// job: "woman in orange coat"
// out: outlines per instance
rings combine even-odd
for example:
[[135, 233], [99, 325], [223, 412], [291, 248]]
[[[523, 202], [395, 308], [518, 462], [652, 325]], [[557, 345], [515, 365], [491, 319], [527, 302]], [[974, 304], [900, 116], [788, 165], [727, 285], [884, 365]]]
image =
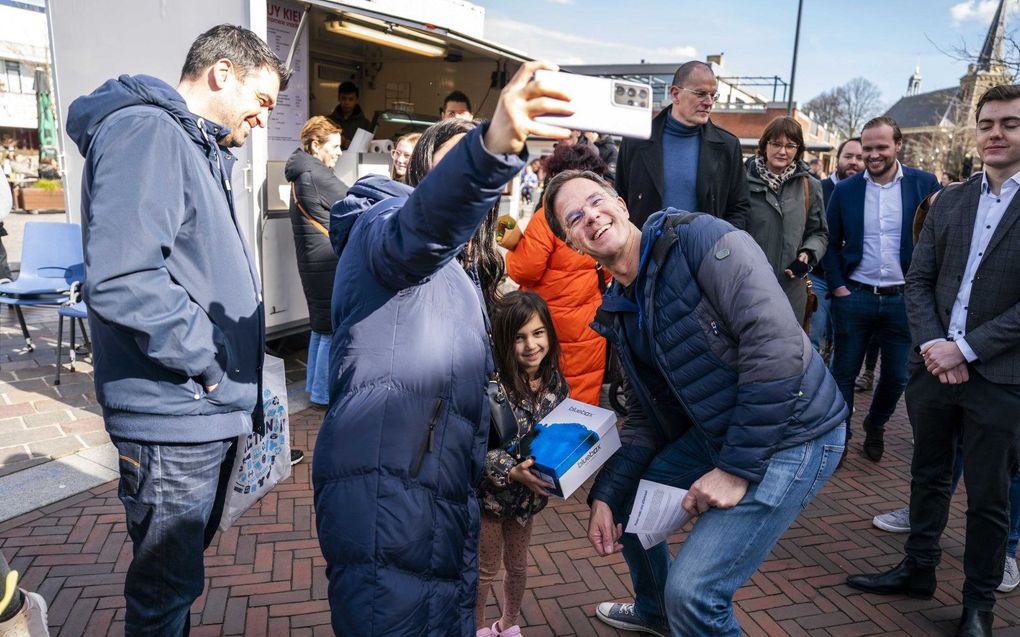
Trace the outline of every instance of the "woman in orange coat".
[[[506, 260], [507, 273], [522, 289], [535, 292], [547, 302], [561, 347], [560, 367], [568, 383], [570, 397], [591, 404], [598, 405], [606, 359], [606, 341], [589, 327], [601, 302], [601, 293], [598, 278], [602, 274], [591, 257], [577, 253], [552, 234], [541, 208], [535, 211], [524, 233], [518, 225], [505, 232], [499, 243], [508, 250]], [[561, 142], [544, 162], [547, 179], [567, 169], [589, 170], [604, 177], [608, 168], [592, 147], [585, 145], [568, 145]]]

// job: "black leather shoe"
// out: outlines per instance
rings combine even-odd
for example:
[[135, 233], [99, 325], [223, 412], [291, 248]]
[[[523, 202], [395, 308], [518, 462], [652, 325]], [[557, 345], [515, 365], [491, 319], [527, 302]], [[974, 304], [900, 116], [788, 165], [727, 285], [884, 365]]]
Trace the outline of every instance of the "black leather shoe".
[[884, 430], [880, 429], [872, 428], [870, 424], [870, 418], [865, 418], [863, 424], [863, 428], [865, 432], [865, 439], [863, 443], [863, 450], [866, 457], [874, 462], [879, 462], [883, 456], [884, 450]]
[[867, 592], [883, 595], [905, 595], [916, 598], [929, 599], [933, 596], [936, 588], [936, 578], [934, 568], [921, 568], [916, 566], [904, 559], [898, 566], [888, 572], [866, 575], [855, 575], [847, 578], [847, 583], [850, 587]]
[[955, 637], [992, 637], [992, 625], [994, 621], [994, 616], [992, 611], [982, 611], [964, 607], [962, 615], [957, 627]]

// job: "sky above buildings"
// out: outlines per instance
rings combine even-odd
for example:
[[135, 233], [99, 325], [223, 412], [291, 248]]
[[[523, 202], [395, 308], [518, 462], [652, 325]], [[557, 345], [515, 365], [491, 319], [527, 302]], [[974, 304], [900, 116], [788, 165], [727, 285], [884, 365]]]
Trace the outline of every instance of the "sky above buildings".
[[[724, 75], [777, 75], [789, 81], [797, 12], [797, 0], [716, 0], [697, 2], [689, 0], [471, 0], [486, 9], [486, 38], [560, 64], [679, 62], [724, 52]], [[861, 75], [880, 87], [886, 107], [903, 95], [916, 64], [920, 66], [923, 92], [957, 85], [967, 66], [942, 52], [965, 46], [979, 51], [999, 0], [804, 0], [799, 56], [794, 95], [801, 104], [821, 92]], [[1020, 0], [1008, 0], [1007, 34], [1015, 33], [1020, 41]]]

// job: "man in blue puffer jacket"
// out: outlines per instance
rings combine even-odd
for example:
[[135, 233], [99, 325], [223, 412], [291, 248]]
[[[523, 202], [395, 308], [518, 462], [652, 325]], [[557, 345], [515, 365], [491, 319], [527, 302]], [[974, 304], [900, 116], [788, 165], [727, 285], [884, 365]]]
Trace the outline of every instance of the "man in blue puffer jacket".
[[334, 333], [330, 358], [330, 406], [317, 439], [312, 474], [319, 541], [326, 563], [333, 630], [344, 637], [472, 637], [475, 633], [474, 612], [477, 590], [477, 550], [480, 508], [475, 498], [489, 433], [489, 405], [484, 391], [493, 369], [481, 292], [465, 247], [469, 240], [482, 241], [476, 232], [498, 201], [506, 183], [525, 165], [524, 141], [528, 134], [565, 138], [567, 130], [538, 124], [530, 118], [562, 103], [529, 78], [543, 63], [525, 63], [503, 91], [491, 123], [477, 126], [462, 120], [442, 121], [426, 131], [416, 146], [408, 171], [414, 190], [378, 177], [359, 181], [331, 213], [331, 239], [340, 257], [334, 284], [332, 311]]
[[120, 454], [120, 491], [134, 554], [125, 582], [126, 635], [177, 636], [188, 633], [189, 608], [204, 588], [203, 554], [218, 524], [238, 435], [250, 433], [261, 412], [260, 381], [264, 347], [264, 322], [259, 280], [236, 215], [229, 182], [234, 158], [225, 148], [241, 146], [254, 127], [266, 125], [268, 114], [290, 75], [266, 44], [249, 30], [222, 24], [201, 35], [190, 48], [177, 89], [154, 77], [125, 75], [74, 101], [68, 111], [67, 131], [85, 158], [82, 192], [82, 216], [86, 282], [84, 289], [93, 341], [95, 386], [107, 429]]
[[[550, 228], [573, 248], [598, 260], [615, 277], [592, 326], [617, 347], [630, 387], [621, 449], [607, 462], [590, 493], [592, 508], [588, 538], [602, 556], [622, 548], [632, 574], [637, 603], [600, 603], [596, 616], [613, 626], [658, 635], [741, 635], [732, 610], [732, 593], [752, 575], [778, 539], [830, 476], [842, 456], [847, 409], [834, 381], [796, 321], [763, 253], [749, 235], [712, 216], [669, 209], [651, 216], [641, 231], [630, 222], [624, 200], [594, 173], [568, 171], [555, 177], [546, 188], [545, 209]], [[622, 533], [640, 479], [690, 489], [682, 506], [698, 520], [672, 565], [665, 542], [645, 552], [635, 536]]]

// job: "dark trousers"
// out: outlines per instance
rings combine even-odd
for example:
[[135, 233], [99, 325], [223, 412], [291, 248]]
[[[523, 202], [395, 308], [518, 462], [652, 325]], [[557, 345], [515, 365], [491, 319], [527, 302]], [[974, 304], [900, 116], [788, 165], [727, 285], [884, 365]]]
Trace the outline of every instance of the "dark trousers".
[[881, 353], [881, 373], [868, 412], [869, 424], [881, 431], [894, 412], [907, 382], [907, 360], [911, 345], [911, 341], [903, 294], [877, 295], [851, 282], [849, 286], [852, 295], [832, 298], [832, 310], [834, 330], [834, 351], [830, 370], [846, 403], [853, 414], [855, 396], [854, 385], [873, 335], [879, 339]]
[[210, 543], [218, 525], [235, 454], [236, 438], [206, 443], [188, 444], [154, 444], [113, 438], [120, 457], [119, 496], [126, 510], [128, 532], [133, 542], [133, 559], [126, 574], [125, 591], [126, 607], [125, 636], [176, 637], [188, 634], [190, 629], [190, 607], [204, 589], [204, 570], [203, 553]]
[[940, 538], [948, 519], [954, 463], [958, 441], [962, 440], [964, 476], [968, 496], [963, 597], [964, 606], [980, 610], [991, 610], [995, 602], [994, 592], [1002, 578], [1005, 547], [1009, 530], [1009, 485], [1018, 468], [1017, 444], [1020, 440], [1020, 386], [990, 383], [971, 367], [968, 382], [960, 385], [944, 385], [922, 367], [913, 372], [906, 388], [906, 405], [915, 436], [911, 473], [910, 521], [911, 531], [905, 546], [908, 557], [920, 567], [935, 567], [941, 558]]

